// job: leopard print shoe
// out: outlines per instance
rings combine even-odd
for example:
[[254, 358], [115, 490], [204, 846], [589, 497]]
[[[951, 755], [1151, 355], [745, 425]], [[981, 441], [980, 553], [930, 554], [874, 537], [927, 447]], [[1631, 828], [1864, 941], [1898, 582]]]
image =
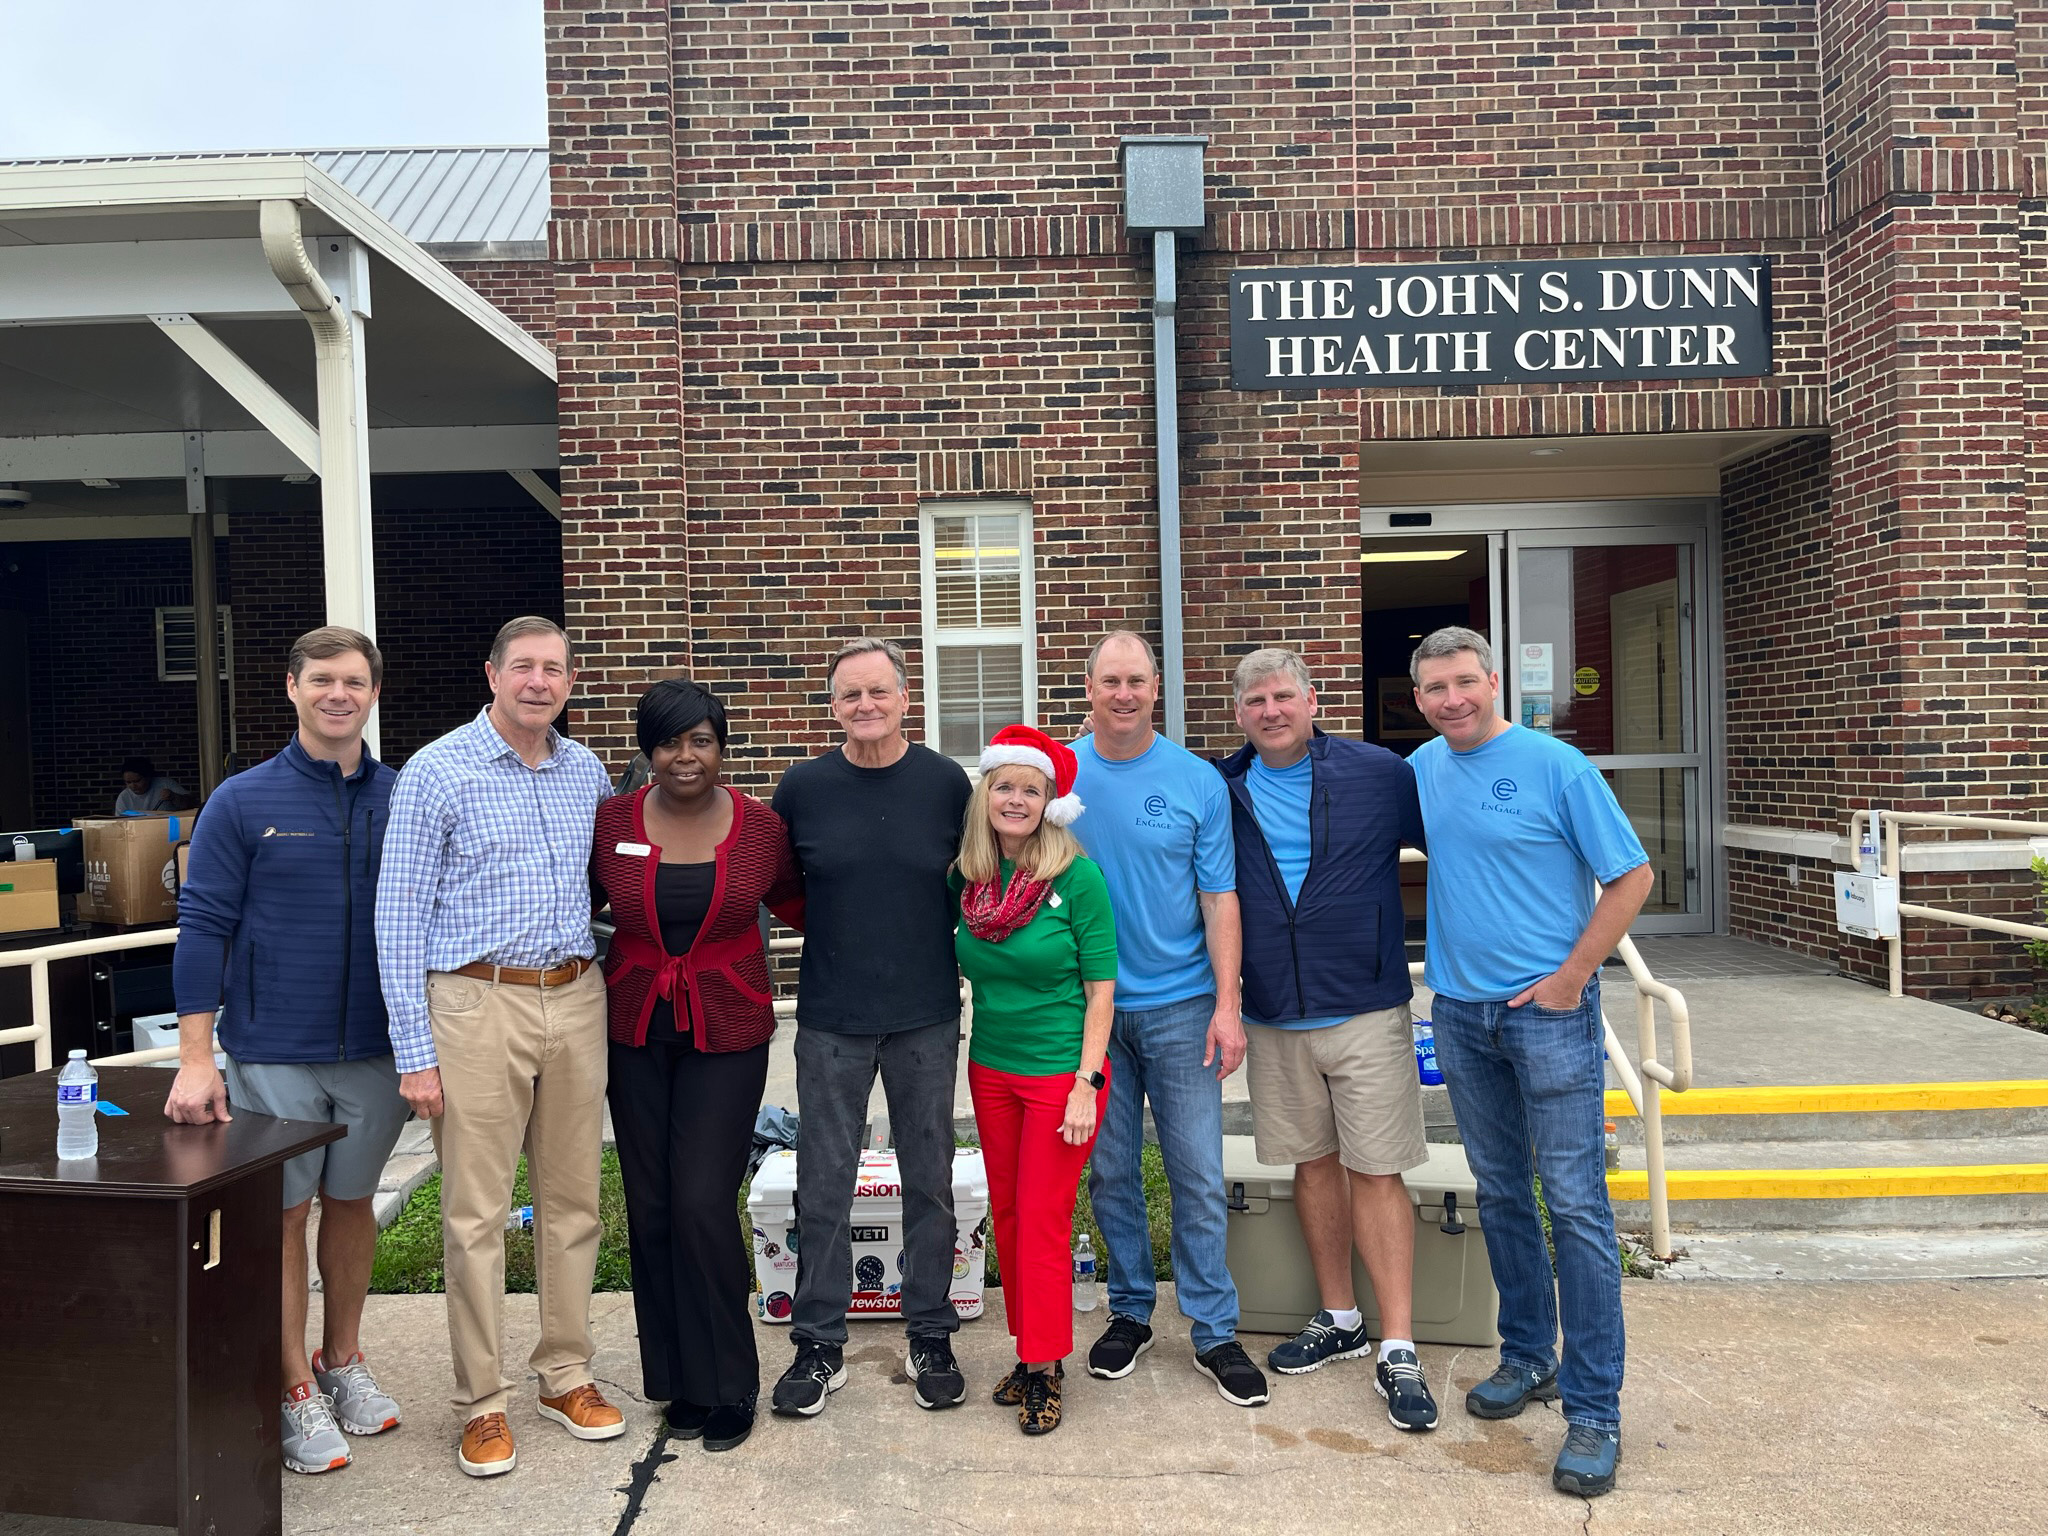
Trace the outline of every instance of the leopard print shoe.
[[1049, 1433], [1060, 1425], [1062, 1411], [1061, 1402], [1063, 1366], [1056, 1362], [1052, 1373], [1031, 1372], [1027, 1375], [1021, 1402], [1018, 1409], [1020, 1428], [1025, 1435], [1041, 1435]]
[[1029, 1373], [1024, 1363], [1020, 1362], [1015, 1365], [1010, 1373], [999, 1382], [992, 1392], [991, 1399], [997, 1406], [1016, 1407], [1023, 1403]]

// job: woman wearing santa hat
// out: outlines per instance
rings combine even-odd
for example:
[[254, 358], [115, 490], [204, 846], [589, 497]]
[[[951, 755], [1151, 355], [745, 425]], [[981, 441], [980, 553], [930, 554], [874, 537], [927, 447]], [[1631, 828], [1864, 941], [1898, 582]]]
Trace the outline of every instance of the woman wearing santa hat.
[[1046, 1434], [1060, 1423], [1064, 1357], [1073, 1350], [1071, 1224], [1079, 1178], [1093, 1144], [1107, 1087], [1107, 1051], [1117, 963], [1114, 923], [1106, 882], [1067, 828], [1083, 809], [1073, 790], [1077, 764], [1072, 750], [1028, 726], [1010, 726], [998, 732], [980, 758], [981, 776], [967, 810], [953, 881], [960, 892], [962, 918], [955, 940], [960, 969], [974, 987], [968, 1075], [988, 1173], [992, 1214], [1007, 1315], [1019, 1362], [992, 1395], [997, 1404], [1016, 1407], [1024, 1434]]

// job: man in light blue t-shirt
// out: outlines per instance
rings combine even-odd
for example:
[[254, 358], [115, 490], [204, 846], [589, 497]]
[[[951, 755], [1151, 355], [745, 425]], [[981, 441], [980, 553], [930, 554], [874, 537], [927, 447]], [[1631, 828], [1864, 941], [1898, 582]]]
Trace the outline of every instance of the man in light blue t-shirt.
[[1173, 1202], [1172, 1253], [1179, 1305], [1191, 1323], [1196, 1365], [1233, 1405], [1252, 1406], [1268, 1401], [1267, 1383], [1236, 1340], [1238, 1296], [1225, 1259], [1226, 1204], [1222, 1165], [1221, 1080], [1239, 1067], [1247, 1047], [1238, 1005], [1241, 946], [1229, 801], [1223, 780], [1210, 765], [1156, 732], [1151, 721], [1160, 690], [1156, 658], [1141, 636], [1118, 630], [1099, 642], [1087, 663], [1091, 734], [1074, 743], [1079, 769], [1075, 790], [1089, 809], [1075, 830], [1103, 873], [1117, 914], [1119, 964], [1109, 1054], [1109, 1099], [1091, 1161], [1090, 1192], [1107, 1259], [1110, 1324], [1088, 1353], [1088, 1368], [1097, 1378], [1122, 1379], [1151, 1345], [1156, 1289], [1140, 1167], [1144, 1104], [1149, 1097]]
[[[1638, 913], [1654, 879], [1641, 844], [1599, 771], [1574, 747], [1505, 720], [1495, 711], [1500, 681], [1485, 637], [1455, 626], [1425, 637], [1410, 663], [1418, 706], [1439, 735], [1412, 754], [1430, 855], [1425, 982], [1434, 993], [1437, 1053], [1479, 1190], [1489, 1262], [1500, 1294], [1501, 1365], [1467, 1395], [1467, 1412], [1486, 1420], [1515, 1416], [1532, 1400], [1562, 1399], [1568, 1435], [1553, 1470], [1554, 1487], [1588, 1497], [1612, 1490], [1620, 1443], [1619, 1398], [1625, 1355], [1616, 1237], [1603, 1160], [1604, 1046], [1597, 972]], [[1555, 1280], [1533, 1187], [1541, 1176], [1555, 1251]]]

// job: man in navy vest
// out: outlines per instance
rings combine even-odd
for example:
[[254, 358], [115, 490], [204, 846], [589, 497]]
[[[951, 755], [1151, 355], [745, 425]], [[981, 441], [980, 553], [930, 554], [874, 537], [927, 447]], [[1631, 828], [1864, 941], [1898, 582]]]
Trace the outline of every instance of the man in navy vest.
[[1316, 694], [1300, 656], [1275, 647], [1248, 654], [1235, 673], [1236, 716], [1248, 744], [1219, 765], [1230, 791], [1243, 941], [1243, 1002], [1256, 1147], [1261, 1163], [1295, 1165], [1296, 1208], [1324, 1304], [1299, 1335], [1268, 1355], [1273, 1369], [1295, 1375], [1372, 1351], [1353, 1288], [1351, 1256], [1354, 1240], [1374, 1289], [1383, 1335], [1377, 1354], [1374, 1383], [1394, 1426], [1407, 1432], [1434, 1429], [1438, 1415], [1411, 1341], [1414, 1211], [1400, 1175], [1427, 1160], [1409, 1006], [1411, 994], [1398, 870], [1401, 843], [1422, 846], [1422, 824], [1414, 775], [1402, 759], [1380, 747], [1326, 735], [1315, 726]]
[[[396, 1426], [402, 1414], [363, 1361], [359, 1336], [377, 1232], [373, 1203], [387, 1158], [408, 1115], [393, 1060], [373, 931], [376, 880], [395, 772], [369, 753], [362, 738], [381, 688], [384, 661], [371, 639], [351, 629], [324, 626], [301, 637], [289, 652], [286, 688], [300, 723], [280, 754], [222, 783], [194, 829], [172, 981], [180, 1023], [180, 1065], [164, 1107], [171, 1120], [192, 1125], [232, 1118], [228, 1107], [346, 1127], [346, 1139], [290, 1160], [283, 1173], [283, 1331], [281, 1445], [284, 1464], [297, 1473], [321, 1473], [348, 1465], [352, 1456], [342, 1432], [370, 1436]], [[316, 1191], [323, 1201], [317, 1252], [323, 1292], [322, 1348], [307, 1357], [309, 1209]], [[220, 1041], [228, 1059], [225, 1089], [213, 1056], [216, 1008]]]

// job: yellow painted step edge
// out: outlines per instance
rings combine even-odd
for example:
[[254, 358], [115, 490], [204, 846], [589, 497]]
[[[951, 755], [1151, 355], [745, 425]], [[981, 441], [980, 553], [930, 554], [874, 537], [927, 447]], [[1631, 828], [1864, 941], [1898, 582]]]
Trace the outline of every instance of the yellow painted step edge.
[[[1667, 1190], [1670, 1200], [1861, 1198], [2048, 1193], [2048, 1164], [1753, 1170], [1674, 1169], [1667, 1172]], [[1612, 1199], [1647, 1201], [1647, 1174], [1640, 1170], [1624, 1170], [1606, 1175]]]
[[[1664, 1093], [1659, 1100], [1663, 1116], [1925, 1111], [2048, 1107], [2048, 1079], [1968, 1082], [1822, 1085], [1791, 1087], [1698, 1088], [1682, 1094]], [[1637, 1112], [1624, 1092], [1612, 1089], [1605, 1096], [1605, 1114], [1611, 1118], [1633, 1117]]]

